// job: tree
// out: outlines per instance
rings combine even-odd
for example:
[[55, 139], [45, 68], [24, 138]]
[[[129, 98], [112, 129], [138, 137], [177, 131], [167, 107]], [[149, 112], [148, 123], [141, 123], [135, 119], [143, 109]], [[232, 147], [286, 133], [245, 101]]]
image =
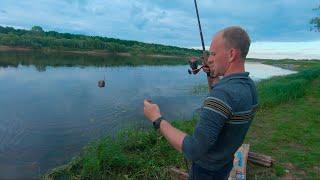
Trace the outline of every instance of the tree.
[[43, 31], [42, 27], [38, 26], [33, 26], [31, 30], [33, 32], [40, 33], [44, 33], [44, 29]]
[[[310, 24], [312, 25], [311, 30], [314, 30], [320, 32], [320, 15], [319, 13], [318, 17], [315, 17], [310, 20]], [[319, 7], [318, 7], [312, 10], [316, 11], [320, 11], [320, 4]]]

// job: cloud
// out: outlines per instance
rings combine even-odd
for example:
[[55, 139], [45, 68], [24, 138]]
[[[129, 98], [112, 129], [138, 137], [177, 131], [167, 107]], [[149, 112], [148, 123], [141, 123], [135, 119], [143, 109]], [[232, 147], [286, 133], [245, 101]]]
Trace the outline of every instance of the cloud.
[[[97, 35], [148, 42], [161, 43], [187, 47], [200, 45], [199, 33], [193, 1], [177, 0], [168, 1], [166, 0], [116, 0], [112, 1], [108, 0], [66, 0], [58, 1], [50, 0], [40, 3], [34, 0], [24, 1], [19, 1], [1, 0], [0, 7], [6, 11], [0, 10], [0, 23], [13, 26], [20, 26], [29, 29], [34, 25], [40, 25], [46, 30], [54, 30], [63, 32], [78, 33], [89, 35]], [[210, 43], [212, 35], [221, 28], [232, 25], [239, 25], [244, 27], [248, 31], [254, 42], [265, 41], [306, 41], [319, 40], [319, 33], [309, 31], [309, 20], [316, 15], [311, 9], [319, 5], [315, 2], [310, 1], [286, 0], [272, 0], [268, 1], [262, 0], [249, 1], [241, 0], [236, 1], [228, 0], [200, 0], [198, 4], [204, 36], [206, 44]]]
[[[316, 59], [320, 60], [320, 41], [298, 42], [270, 42], [264, 41], [266, 42], [255, 42], [251, 43], [249, 51], [247, 57], [252, 58], [274, 59], [283, 59], [287, 58], [294, 59]], [[199, 46], [195, 47], [191, 48], [198, 49], [203, 49]], [[209, 49], [209, 46], [206, 46], [206, 49]]]
[[4, 10], [0, 9], [0, 13], [5, 14], [6, 14], [8, 13]]
[[320, 41], [314, 41], [310, 42], [260, 42], [252, 43], [248, 55], [248, 57], [257, 58], [263, 58], [282, 59], [286, 58], [297, 59], [320, 59]]
[[146, 17], [145, 16], [143, 8], [139, 6], [135, 5], [133, 5], [131, 10], [130, 15], [132, 17], [133, 21], [133, 25], [140, 30], [141, 30], [146, 26], [149, 21], [150, 20]]

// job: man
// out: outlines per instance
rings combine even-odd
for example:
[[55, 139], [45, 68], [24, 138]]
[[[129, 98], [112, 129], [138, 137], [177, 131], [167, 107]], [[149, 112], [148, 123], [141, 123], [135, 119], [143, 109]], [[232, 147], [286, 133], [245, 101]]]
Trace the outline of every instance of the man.
[[[144, 114], [154, 125], [175, 149], [183, 153], [185, 157], [193, 162], [189, 175], [189, 179], [227, 179], [232, 168], [233, 164], [234, 153], [241, 145], [254, 116], [257, 105], [257, 94], [254, 82], [251, 79], [248, 72], [245, 72], [244, 62], [250, 46], [250, 39], [247, 33], [241, 27], [228, 27], [218, 32], [214, 37], [210, 47], [210, 54], [207, 60], [207, 70], [210, 70], [210, 75], [207, 80], [214, 85], [205, 100], [201, 109], [200, 118], [195, 128], [193, 135], [188, 135], [172, 126], [169, 122], [162, 118], [159, 107], [148, 100], [144, 100]], [[220, 80], [218, 76], [224, 76]]]

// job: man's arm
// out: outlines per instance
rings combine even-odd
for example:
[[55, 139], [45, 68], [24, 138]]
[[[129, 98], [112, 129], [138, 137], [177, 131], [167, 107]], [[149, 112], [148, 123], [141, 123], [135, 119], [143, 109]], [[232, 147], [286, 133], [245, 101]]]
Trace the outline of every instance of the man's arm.
[[218, 81], [219, 83], [219, 77], [215, 77], [207, 76], [208, 86], [209, 90], [208, 88], [209, 92], [210, 92], [213, 85], [217, 83]]
[[[161, 133], [174, 148], [180, 152], [182, 152], [182, 146], [183, 140], [186, 135], [187, 134], [174, 127], [168, 122], [166, 120], [162, 120], [160, 126], [160, 131]], [[161, 117], [160, 110], [157, 104], [153, 104], [150, 100], [144, 100], [144, 113], [147, 118], [152, 122], [153, 122], [160, 117]]]
[[178, 129], [174, 127], [168, 122], [165, 120], [163, 120], [160, 125], [160, 131], [161, 133], [174, 148], [180, 152], [182, 152], [182, 147], [183, 141], [186, 135], [187, 134]]
[[[201, 111], [199, 120], [193, 134], [191, 136], [173, 127], [168, 121], [162, 120], [160, 126], [160, 130], [161, 134], [165, 137], [172, 146], [180, 152], [184, 153], [185, 157], [194, 161], [198, 160], [201, 156], [207, 152], [210, 147], [215, 143], [221, 130], [224, 125], [226, 119], [230, 116], [231, 108], [225, 103], [221, 100], [225, 96], [223, 92], [219, 91], [215, 91], [213, 97], [207, 97], [205, 101], [204, 100], [204, 105]], [[144, 114], [152, 123], [160, 117], [161, 117], [160, 110], [157, 104], [154, 104], [145, 100], [144, 103]]]

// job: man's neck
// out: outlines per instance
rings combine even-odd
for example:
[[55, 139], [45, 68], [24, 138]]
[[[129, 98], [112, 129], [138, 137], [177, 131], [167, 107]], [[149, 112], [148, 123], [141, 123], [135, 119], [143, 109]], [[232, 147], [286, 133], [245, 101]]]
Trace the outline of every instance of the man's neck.
[[230, 64], [229, 68], [227, 70], [224, 75], [225, 76], [236, 73], [240, 73], [245, 72], [244, 60], [243, 62], [243, 60], [239, 60], [237, 61], [236, 61]]

